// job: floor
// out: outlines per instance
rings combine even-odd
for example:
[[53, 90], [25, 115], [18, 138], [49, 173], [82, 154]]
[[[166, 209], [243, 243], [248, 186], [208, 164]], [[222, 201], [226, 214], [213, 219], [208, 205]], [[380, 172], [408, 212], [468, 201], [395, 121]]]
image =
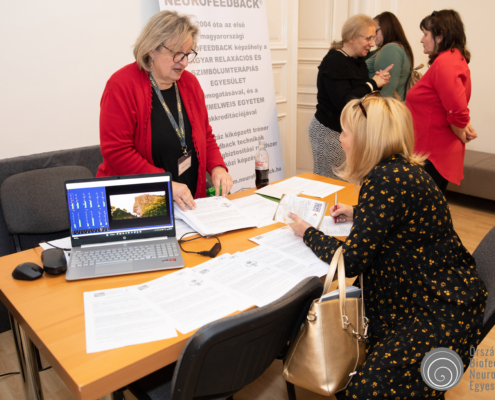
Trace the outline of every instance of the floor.
[[[448, 192], [448, 197], [455, 228], [467, 249], [472, 252], [490, 229], [495, 226], [495, 202]], [[262, 376], [235, 395], [235, 400], [262, 400], [287, 399], [285, 383], [281, 375], [282, 363], [277, 361], [270, 366]], [[470, 377], [472, 372], [468, 369], [460, 383], [454, 388], [446, 393], [446, 400], [466, 400], [475, 398], [478, 400], [493, 399], [495, 393], [494, 389], [481, 391], [481, 385], [494, 384], [495, 379], [478, 379]], [[45, 400], [71, 400], [75, 398], [66, 387], [52, 368], [41, 373], [43, 392]], [[0, 375], [6, 373], [18, 370], [18, 366], [11, 331], [0, 334]], [[23, 398], [19, 375], [0, 377], [0, 400], [18, 400]], [[296, 391], [298, 400], [331, 400], [335, 397], [324, 397], [297, 387]], [[495, 349], [495, 330], [494, 328], [477, 349]], [[476, 374], [486, 372], [495, 373], [493, 368], [475, 368]], [[491, 358], [486, 359], [495, 363], [495, 357]]]

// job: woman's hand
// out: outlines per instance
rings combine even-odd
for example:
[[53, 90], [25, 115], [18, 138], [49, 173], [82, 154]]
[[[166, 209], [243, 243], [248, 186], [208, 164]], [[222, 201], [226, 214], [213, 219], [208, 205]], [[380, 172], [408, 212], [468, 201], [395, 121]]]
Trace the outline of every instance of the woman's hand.
[[465, 144], [478, 137], [477, 136], [477, 135], [473, 128], [471, 124], [469, 124], [465, 127], [464, 128], [460, 128], [452, 124], [450, 124], [451, 129], [456, 136], [461, 140], [461, 142]]
[[218, 196], [220, 195], [220, 184], [222, 188], [222, 194], [224, 198], [229, 192], [233, 185], [232, 177], [230, 175], [226, 170], [226, 169], [220, 166], [214, 167], [211, 174], [212, 182], [215, 188], [215, 195]]
[[393, 68], [394, 64], [392, 64], [389, 66], [384, 70], [377, 71], [372, 79], [376, 81], [377, 86], [380, 88], [384, 86], [389, 83], [390, 79], [390, 75], [389, 71]]
[[469, 122], [468, 124], [464, 129], [467, 141], [470, 141], [477, 138], [478, 136], [472, 125]]
[[336, 222], [346, 222], [353, 221], [353, 214], [354, 210], [352, 206], [350, 206], [343, 204], [338, 203], [336, 206], [332, 206], [332, 210], [331, 215], [332, 217], [336, 218]]
[[301, 219], [296, 215], [293, 213], [289, 213], [288, 216], [290, 219], [294, 221], [295, 222], [291, 224], [287, 224], [290, 226], [297, 236], [303, 237], [305, 232], [311, 225], [305, 221]]
[[173, 200], [178, 204], [181, 209], [185, 212], [187, 211], [186, 206], [193, 211], [196, 207], [196, 205], [193, 198], [191, 193], [187, 185], [180, 183], [172, 181]]

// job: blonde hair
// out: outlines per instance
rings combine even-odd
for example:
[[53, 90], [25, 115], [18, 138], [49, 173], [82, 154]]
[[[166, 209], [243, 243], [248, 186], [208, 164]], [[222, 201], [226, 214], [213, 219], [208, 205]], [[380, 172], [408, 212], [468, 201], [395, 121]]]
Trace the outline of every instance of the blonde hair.
[[133, 53], [138, 65], [141, 70], [145, 70], [149, 72], [151, 69], [151, 61], [150, 52], [159, 48], [161, 44], [169, 43], [169, 49], [174, 50], [178, 50], [191, 36], [193, 40], [193, 48], [196, 48], [197, 39], [199, 32], [199, 28], [191, 21], [189, 16], [179, 14], [174, 11], [169, 11], [165, 10], [158, 13], [151, 17], [141, 32], [134, 46]]
[[330, 49], [341, 49], [345, 43], [360, 36], [364, 30], [372, 26], [376, 28], [376, 21], [370, 17], [366, 15], [362, 14], [358, 14], [349, 18], [344, 24], [342, 30], [342, 41], [333, 41]]
[[334, 172], [340, 177], [352, 183], [361, 184], [366, 175], [380, 162], [395, 154], [401, 154], [409, 163], [423, 165], [426, 156], [414, 154], [414, 133], [411, 113], [403, 103], [391, 97], [382, 97], [370, 96], [362, 102], [367, 114], [367, 118], [358, 104], [359, 100], [352, 100], [345, 107], [341, 115], [341, 124], [352, 132], [352, 144], [347, 160]]

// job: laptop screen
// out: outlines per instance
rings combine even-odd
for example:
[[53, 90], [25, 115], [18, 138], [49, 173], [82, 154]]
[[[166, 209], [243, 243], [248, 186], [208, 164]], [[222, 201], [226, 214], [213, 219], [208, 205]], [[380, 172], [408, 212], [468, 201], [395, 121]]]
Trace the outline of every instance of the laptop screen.
[[71, 231], [72, 246], [156, 237], [171, 236], [175, 237], [175, 233], [171, 186], [171, 176], [168, 172], [161, 174], [124, 176], [69, 181], [65, 182]]

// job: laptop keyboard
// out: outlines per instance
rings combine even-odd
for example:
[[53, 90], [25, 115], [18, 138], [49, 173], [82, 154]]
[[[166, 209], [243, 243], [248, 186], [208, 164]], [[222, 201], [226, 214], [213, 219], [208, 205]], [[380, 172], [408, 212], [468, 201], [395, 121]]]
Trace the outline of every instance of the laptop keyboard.
[[80, 267], [107, 264], [112, 264], [120, 262], [126, 262], [138, 260], [171, 258], [178, 257], [179, 253], [178, 247], [176, 243], [164, 243], [162, 244], [157, 244], [129, 246], [118, 248], [108, 249], [102, 248], [97, 250], [73, 251], [72, 258], [72, 267]]

